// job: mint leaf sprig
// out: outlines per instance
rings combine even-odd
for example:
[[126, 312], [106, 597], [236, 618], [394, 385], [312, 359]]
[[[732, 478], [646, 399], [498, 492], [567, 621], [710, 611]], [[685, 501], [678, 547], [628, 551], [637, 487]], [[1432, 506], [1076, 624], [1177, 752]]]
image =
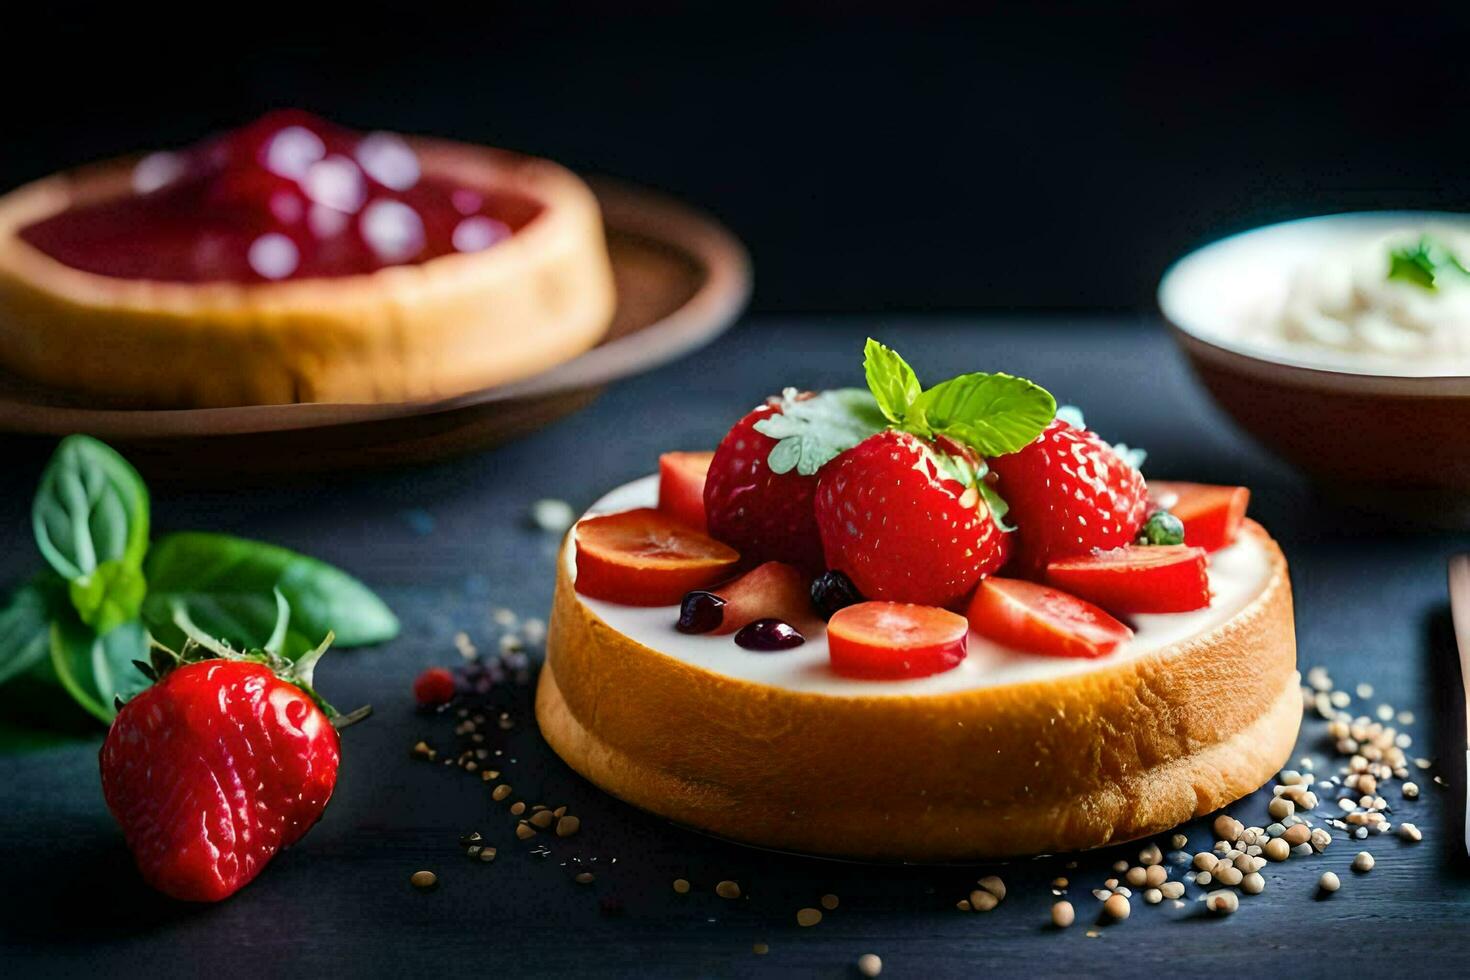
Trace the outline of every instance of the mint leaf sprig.
[[1415, 242], [1390, 249], [1387, 279], [1411, 283], [1432, 292], [1437, 290], [1440, 284], [1451, 277], [1457, 277], [1470, 281], [1470, 271], [1453, 251], [1433, 237], [1422, 233]]
[[[915, 372], [897, 352], [870, 338], [865, 345], [864, 370], [869, 390], [839, 389], [804, 395], [787, 388], [778, 405], [780, 411], [756, 422], [755, 430], [778, 441], [768, 456], [768, 465], [777, 475], [794, 471], [805, 476], [815, 475], [826, 462], [887, 427], [931, 440], [942, 435], [986, 458], [1016, 452], [1031, 442], [1056, 416], [1056, 401], [1049, 392], [1028, 380], [1000, 373], [971, 372], [924, 390]], [[983, 482], [983, 471], [962, 482], [980, 487], [994, 510], [1003, 515], [1005, 506]]]
[[870, 388], [883, 414], [895, 428], [928, 440], [942, 435], [973, 450], [983, 458], [1017, 452], [1035, 439], [1056, 416], [1057, 405], [1052, 395], [1034, 382], [1002, 373], [970, 372], [923, 390], [912, 368], [894, 351], [870, 337], [865, 348], [865, 371]]
[[225, 535], [183, 531], [150, 542], [150, 498], [141, 476], [120, 454], [90, 436], [72, 435], [63, 440], [43, 473], [33, 505], [32, 524], [37, 546], [48, 567], [0, 602], [0, 684], [23, 677], [60, 689], [88, 713], [109, 724], [120, 704], [147, 686], [150, 643], [179, 647], [190, 638], [178, 624], [181, 615], [197, 632], [242, 649], [261, 649], [298, 664], [317, 654], [320, 638], [335, 631], [339, 647], [367, 645], [393, 639], [400, 626], [390, 609], [362, 583], [334, 567], [280, 547]]

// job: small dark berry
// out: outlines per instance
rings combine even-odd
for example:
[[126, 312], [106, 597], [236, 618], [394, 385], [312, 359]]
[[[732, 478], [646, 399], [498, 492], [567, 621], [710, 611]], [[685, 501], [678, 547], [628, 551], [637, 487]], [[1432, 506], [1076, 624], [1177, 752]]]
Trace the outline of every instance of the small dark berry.
[[813, 605], [824, 620], [830, 619], [838, 610], [865, 601], [852, 582], [844, 573], [834, 570], [828, 570], [814, 580], [811, 587], [811, 597]]
[[1150, 514], [1141, 532], [1141, 537], [1144, 544], [1158, 546], [1177, 545], [1184, 543], [1184, 528], [1182, 522], [1175, 516], [1166, 510], [1157, 510]]
[[422, 672], [413, 682], [413, 691], [415, 699], [420, 706], [427, 708], [446, 704], [452, 700], [456, 692], [455, 678], [448, 669], [441, 667], [433, 667]]
[[711, 632], [719, 627], [723, 620], [723, 609], [726, 604], [726, 600], [711, 592], [696, 590], [686, 594], [681, 604], [679, 617], [676, 627], [679, 631], [688, 634], [697, 634]]
[[735, 633], [735, 643], [745, 649], [761, 651], [774, 651], [790, 649], [803, 644], [805, 639], [801, 633], [789, 624], [775, 618], [764, 618], [753, 621]]

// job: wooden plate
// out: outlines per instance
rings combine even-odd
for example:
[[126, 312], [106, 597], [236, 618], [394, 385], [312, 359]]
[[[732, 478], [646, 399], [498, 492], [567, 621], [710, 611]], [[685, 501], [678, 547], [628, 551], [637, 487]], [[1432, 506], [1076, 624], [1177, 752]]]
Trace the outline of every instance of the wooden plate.
[[0, 433], [13, 440], [85, 432], [114, 444], [150, 476], [210, 477], [329, 470], [424, 462], [471, 451], [521, 435], [588, 405], [607, 383], [654, 368], [704, 345], [734, 324], [751, 291], [749, 259], [738, 240], [710, 217], [651, 191], [595, 178], [591, 182], [602, 206], [618, 296], [617, 312], [607, 337], [593, 350], [532, 378], [433, 402], [356, 405], [322, 403], [179, 410], [117, 409], [87, 403], [86, 396], [36, 386], [0, 372]]

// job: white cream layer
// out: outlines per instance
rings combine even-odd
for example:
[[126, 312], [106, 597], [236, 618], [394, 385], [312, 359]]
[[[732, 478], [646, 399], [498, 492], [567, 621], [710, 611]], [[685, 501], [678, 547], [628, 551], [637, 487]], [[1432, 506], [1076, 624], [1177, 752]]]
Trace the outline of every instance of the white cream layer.
[[[1227, 621], [1263, 591], [1272, 570], [1261, 541], [1245, 534], [1235, 544], [1212, 555], [1208, 574], [1214, 598], [1208, 608], [1185, 613], [1132, 616], [1135, 637], [1108, 656], [1092, 660], [1044, 657], [1006, 649], [971, 632], [968, 641], [968, 656], [956, 668], [940, 674], [909, 680], [868, 681], [842, 677], [830, 670], [825, 630], [808, 636], [804, 645], [787, 651], [765, 653], [746, 650], [736, 645], [731, 635], [685, 635], [675, 629], [678, 607], [637, 607], [577, 596], [584, 606], [609, 626], [645, 646], [698, 667], [741, 680], [793, 690], [836, 696], [904, 696], [940, 694], [1082, 674], [1118, 663], [1205, 632]], [[617, 488], [596, 502], [586, 516], [657, 505], [658, 477], [649, 476]], [[568, 574], [575, 578], [574, 546], [565, 550]]]

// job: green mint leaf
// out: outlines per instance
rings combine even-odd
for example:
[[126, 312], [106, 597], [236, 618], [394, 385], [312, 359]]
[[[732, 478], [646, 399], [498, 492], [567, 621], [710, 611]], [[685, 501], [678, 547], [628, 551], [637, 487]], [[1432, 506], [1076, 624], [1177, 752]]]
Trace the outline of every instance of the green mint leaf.
[[63, 582], [50, 571], [42, 573], [10, 594], [0, 606], [0, 684], [25, 674], [46, 659], [49, 653], [49, 633], [54, 609], [65, 605]]
[[127, 461], [104, 443], [80, 434], [64, 438], [44, 471], [32, 506], [32, 524], [38, 546], [49, 565], [66, 580], [78, 579], [96, 570], [104, 562], [117, 560], [140, 564], [148, 546], [149, 520], [149, 496], [142, 479]]
[[1431, 236], [1424, 233], [1413, 243], [1399, 246], [1390, 250], [1387, 278], [1411, 283], [1434, 292], [1444, 280], [1447, 273], [1470, 278], [1470, 271], [1452, 251]]
[[916, 374], [898, 353], [870, 337], [866, 343], [864, 353], [864, 369], [867, 383], [880, 411], [889, 422], [900, 423], [906, 419], [909, 408], [920, 395], [922, 390]]
[[124, 624], [101, 636], [74, 616], [63, 615], [51, 624], [50, 633], [51, 664], [62, 686], [81, 707], [104, 723], [110, 723], [115, 716], [117, 703], [129, 700], [148, 686], [149, 680], [134, 662], [148, 659], [148, 635], [139, 620]]
[[905, 428], [911, 430], [917, 424], [961, 442], [986, 458], [1016, 452], [1034, 440], [1056, 415], [1056, 402], [1049, 392], [1030, 381], [1004, 374], [971, 373], [949, 380], [924, 391], [912, 406]]
[[860, 389], [838, 389], [822, 392], [806, 399], [797, 399], [795, 389], [786, 389], [779, 414], [770, 415], [758, 421], [753, 428], [778, 442], [768, 455], [768, 464], [774, 473], [796, 472], [808, 476], [813, 475], [827, 462], [884, 428], [884, 418], [873, 395]]
[[110, 559], [99, 564], [94, 570], [68, 583], [69, 597], [82, 622], [93, 628], [99, 635], [106, 634], [115, 628], [138, 617], [146, 592], [146, 584], [141, 568], [129, 560]]
[[277, 589], [292, 610], [281, 653], [291, 660], [315, 648], [326, 633], [335, 632], [338, 646], [349, 647], [381, 643], [396, 637], [400, 625], [388, 606], [362, 582], [331, 565], [281, 547], [220, 534], [189, 532], [164, 536], [151, 548], [144, 566], [149, 586], [142, 617], [158, 641], [178, 650], [186, 639], [174, 621], [175, 606], [181, 606], [201, 631], [243, 649], [262, 649], [275, 631], [280, 618]]

